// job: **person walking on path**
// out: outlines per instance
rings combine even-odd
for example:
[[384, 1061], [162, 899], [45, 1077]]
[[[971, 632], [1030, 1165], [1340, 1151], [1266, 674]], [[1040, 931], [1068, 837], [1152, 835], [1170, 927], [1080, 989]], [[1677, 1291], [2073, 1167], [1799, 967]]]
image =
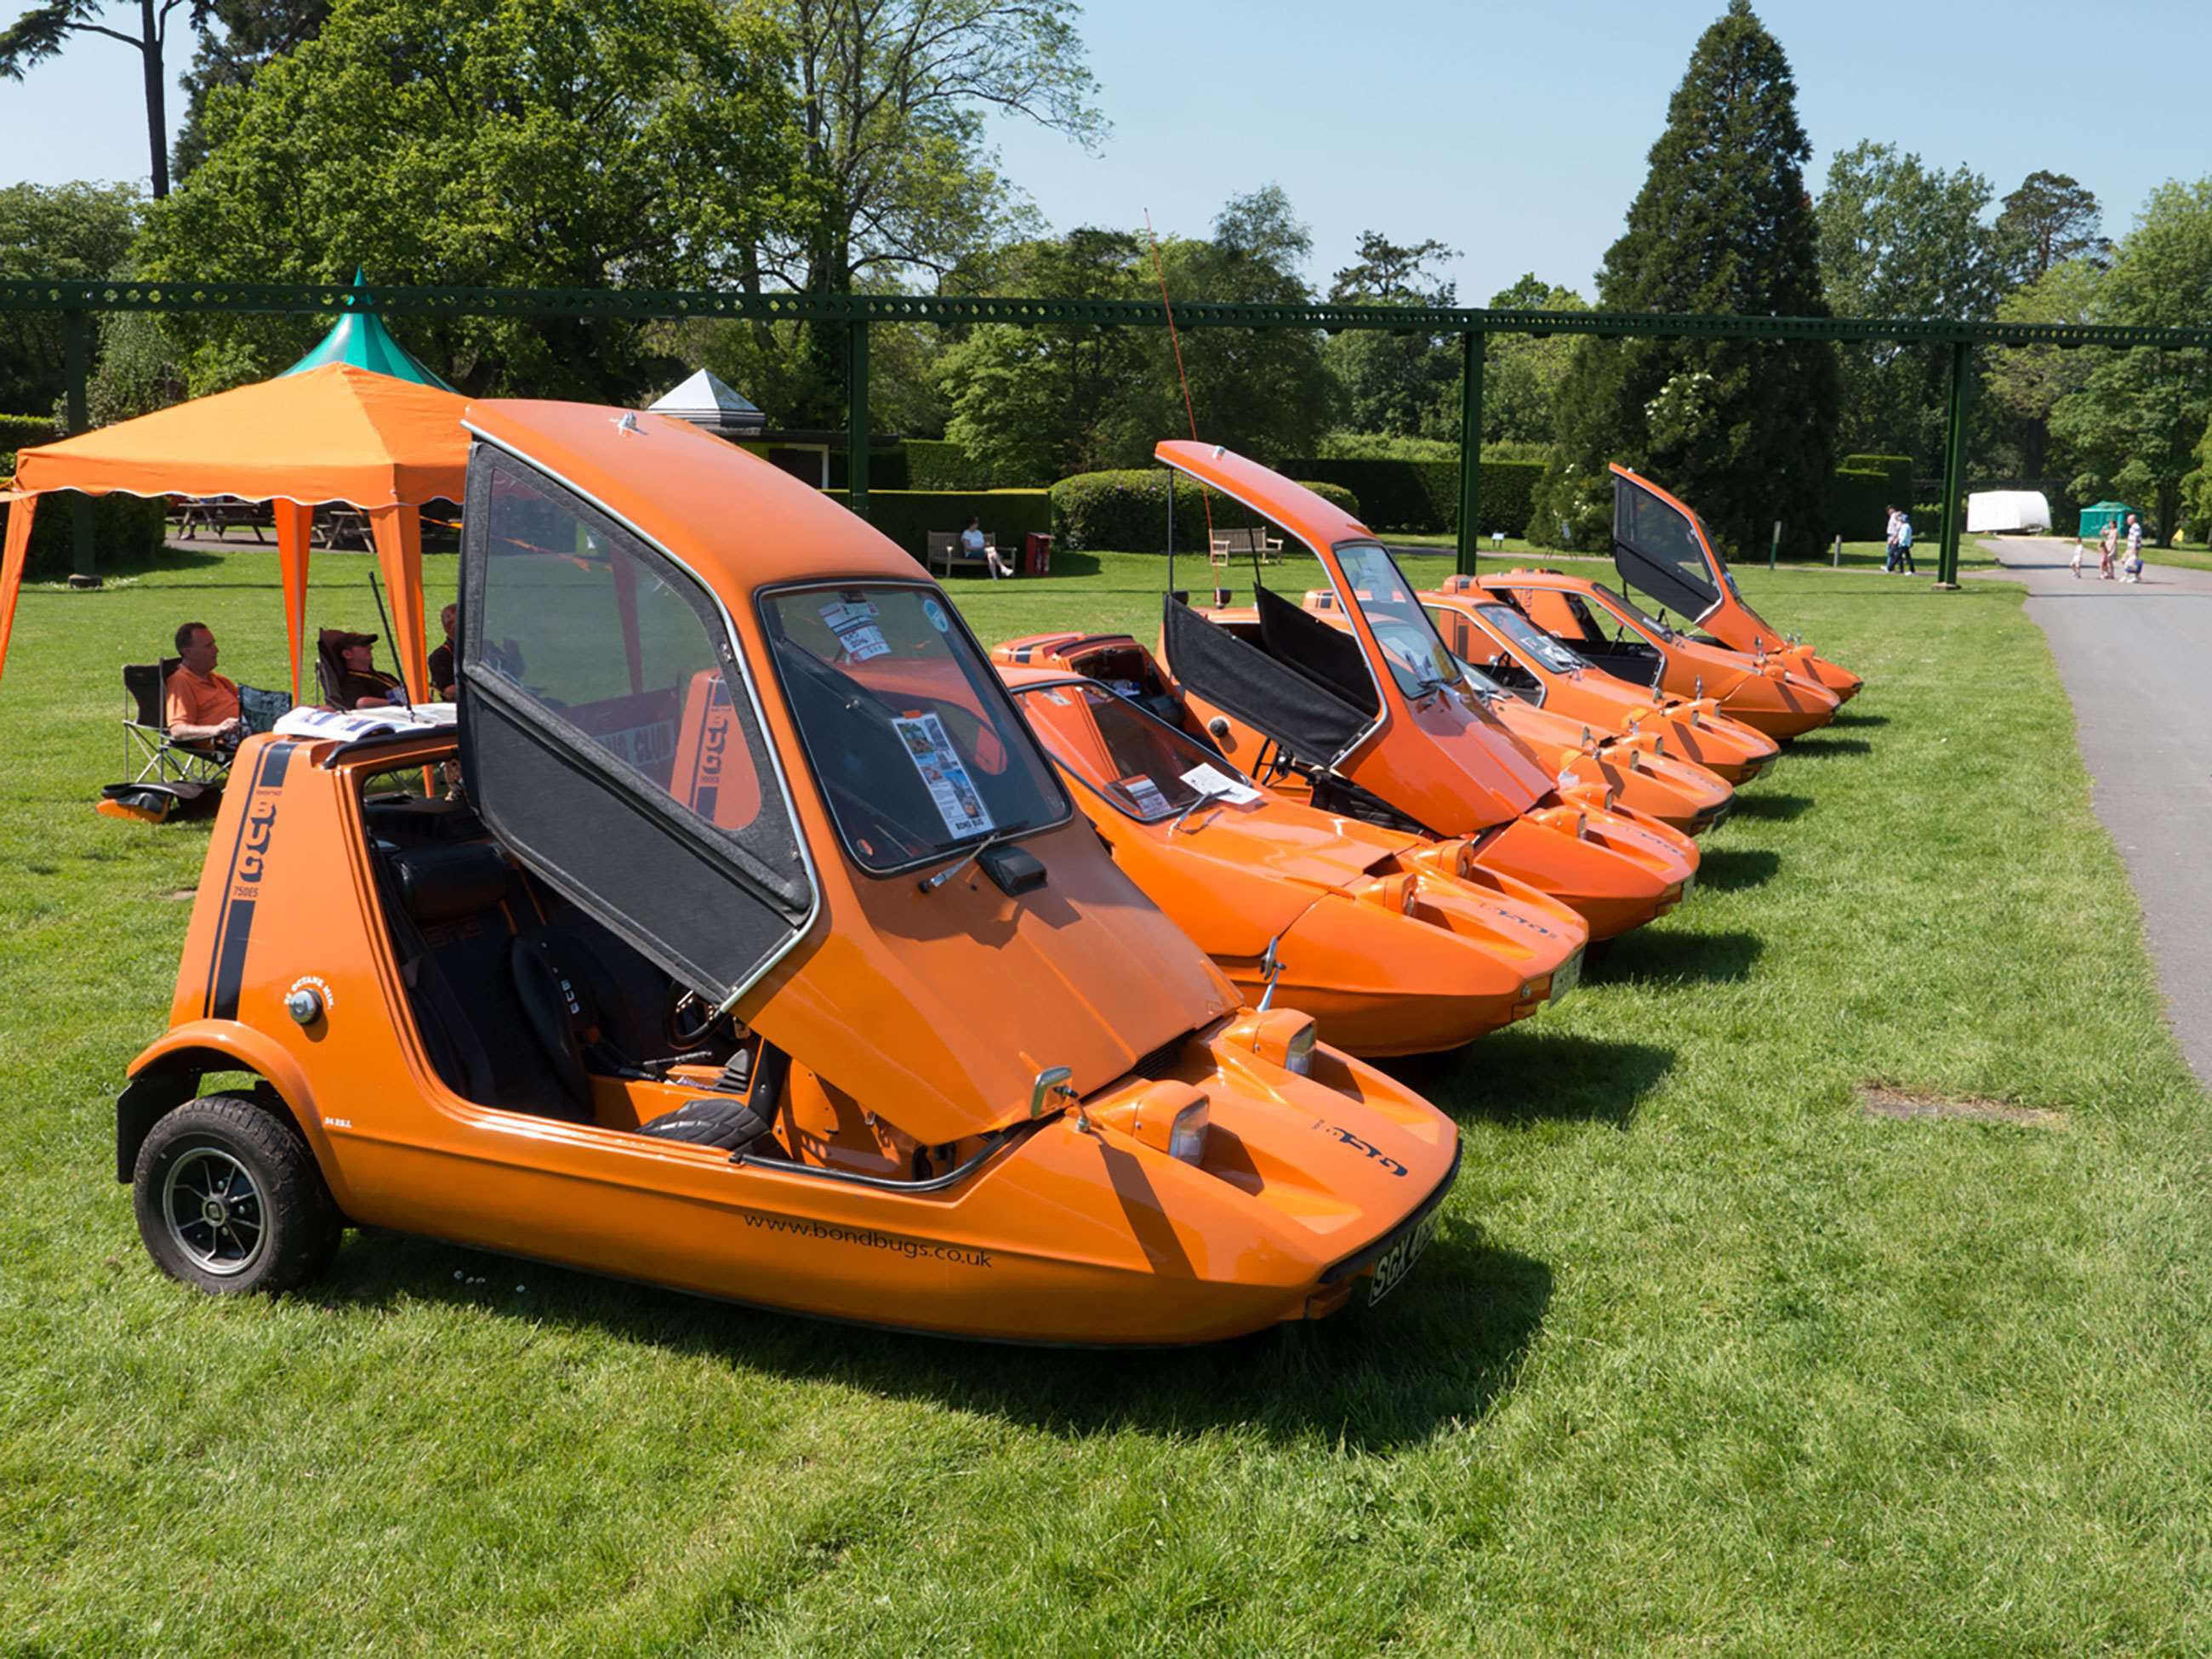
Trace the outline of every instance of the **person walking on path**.
[[2069, 561], [2069, 566], [2073, 578], [2078, 581], [2081, 576], [2087, 544], [2078, 537]]
[[1912, 555], [1913, 531], [1909, 514], [1899, 511], [1897, 521], [1896, 551], [1905, 574], [1917, 575]]
[[1885, 562], [1883, 567], [1884, 574], [1893, 574], [1898, 565], [1898, 534], [1901, 516], [1894, 504], [1887, 507]]
[[2143, 565], [2141, 550], [2143, 538], [2143, 529], [2137, 514], [2131, 514], [2128, 516], [2126, 538], [2127, 548], [2124, 580], [2131, 583], [2139, 583]]
[[2100, 533], [2100, 580], [2113, 580], [2118, 541], [2118, 529], [2115, 524], [2108, 520]]

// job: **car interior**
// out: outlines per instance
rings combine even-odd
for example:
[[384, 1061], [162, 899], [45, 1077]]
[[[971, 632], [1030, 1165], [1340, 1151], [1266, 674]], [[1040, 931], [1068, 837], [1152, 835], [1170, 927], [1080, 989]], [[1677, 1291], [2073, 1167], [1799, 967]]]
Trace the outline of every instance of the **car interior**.
[[1539, 628], [1558, 637], [1593, 665], [1617, 678], [1638, 684], [1656, 687], [1665, 665], [1661, 652], [1623, 622], [1614, 621], [1614, 632], [1609, 636], [1596, 614], [1579, 594], [1547, 587], [1507, 590], [1501, 597]]

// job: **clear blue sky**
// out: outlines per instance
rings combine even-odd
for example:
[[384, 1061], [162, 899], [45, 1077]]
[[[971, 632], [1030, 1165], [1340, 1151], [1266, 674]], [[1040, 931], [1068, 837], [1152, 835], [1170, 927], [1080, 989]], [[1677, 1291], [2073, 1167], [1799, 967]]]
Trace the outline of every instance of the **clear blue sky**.
[[[1057, 228], [1100, 222], [1202, 232], [1227, 196], [1279, 183], [1315, 234], [1312, 278], [1322, 287], [1369, 227], [1402, 240], [1434, 236], [1465, 251], [1454, 267], [1464, 301], [1480, 303], [1527, 270], [1589, 292], [1592, 273], [1618, 230], [1696, 36], [1723, 9], [1723, 0], [1557, 0], [1508, 8], [1414, 0], [1369, 9], [1304, 0], [1092, 0], [1082, 27], [1114, 132], [1097, 156], [1018, 121], [994, 124], [1005, 168]], [[2159, 181], [2212, 173], [2203, 75], [2212, 57], [2212, 6], [2170, 0], [1964, 4], [1953, 0], [1767, 0], [1757, 9], [1790, 54], [1815, 155], [1810, 178], [1817, 190], [1832, 153], [1865, 137], [1894, 143], [1943, 167], [1964, 162], [1989, 177], [2000, 196], [2037, 167], [2074, 174], [2105, 203], [2107, 234], [2120, 234]], [[15, 83], [0, 80], [0, 179], [144, 179], [145, 143], [132, 53], [94, 38]]]

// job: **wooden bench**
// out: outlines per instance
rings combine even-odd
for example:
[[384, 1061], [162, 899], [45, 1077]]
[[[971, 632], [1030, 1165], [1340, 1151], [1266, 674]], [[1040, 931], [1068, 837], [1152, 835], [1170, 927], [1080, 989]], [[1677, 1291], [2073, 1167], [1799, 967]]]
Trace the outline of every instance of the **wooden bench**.
[[942, 566], [944, 574], [949, 577], [956, 563], [976, 568], [988, 568], [988, 555], [997, 551], [994, 532], [984, 529], [982, 532], [987, 555], [972, 555], [963, 550], [960, 545], [961, 532], [927, 532], [926, 568], [933, 573]]
[[1271, 537], [1263, 527], [1212, 532], [1211, 538], [1210, 562], [1217, 569], [1226, 568], [1233, 557], [1257, 556], [1264, 563], [1279, 563], [1284, 543], [1279, 537]]

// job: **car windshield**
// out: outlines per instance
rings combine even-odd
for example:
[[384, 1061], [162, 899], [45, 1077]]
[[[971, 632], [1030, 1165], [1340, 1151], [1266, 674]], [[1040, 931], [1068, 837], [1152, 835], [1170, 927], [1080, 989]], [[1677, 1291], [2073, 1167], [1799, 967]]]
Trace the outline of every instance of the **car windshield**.
[[880, 873], [931, 861], [984, 839], [1010, 837], [1058, 822], [1070, 811], [1068, 800], [999, 683], [939, 592], [920, 586], [881, 583], [781, 590], [764, 596], [760, 609], [781, 683], [842, 838], [861, 866]]
[[1606, 605], [1622, 616], [1667, 641], [1675, 639], [1674, 631], [1663, 622], [1643, 611], [1625, 597], [1601, 585], [1593, 584], [1594, 591]]
[[1066, 683], [1038, 687], [1021, 692], [1019, 702], [1054, 757], [1126, 815], [1147, 823], [1177, 814], [1207, 796], [1234, 800], [1257, 796], [1242, 774], [1222, 757], [1135, 706], [1124, 696], [1097, 683]]
[[1337, 556], [1352, 591], [1347, 599], [1359, 608], [1375, 634], [1394, 679], [1404, 695], [1418, 697], [1437, 687], [1456, 684], [1461, 672], [1458, 661], [1449, 651], [1388, 550], [1376, 544], [1359, 544], [1337, 549]]
[[1526, 655], [1534, 658], [1539, 664], [1557, 672], [1571, 673], [1589, 665], [1586, 659], [1564, 642], [1538, 629], [1518, 612], [1504, 605], [1489, 605], [1480, 607], [1480, 613], [1486, 623]]

